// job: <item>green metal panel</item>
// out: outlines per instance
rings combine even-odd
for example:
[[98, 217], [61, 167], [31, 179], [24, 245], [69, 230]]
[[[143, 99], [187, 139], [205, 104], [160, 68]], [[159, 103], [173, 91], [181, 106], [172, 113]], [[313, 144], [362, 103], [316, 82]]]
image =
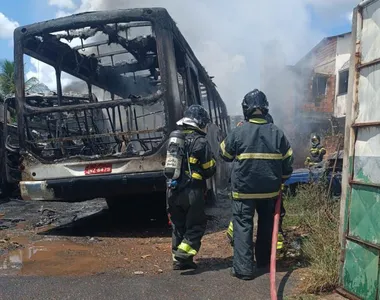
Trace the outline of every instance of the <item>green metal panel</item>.
[[378, 285], [377, 294], [377, 298], [375, 299], [380, 299], [380, 269], [379, 267], [378, 276]]
[[341, 276], [340, 281], [345, 290], [363, 299], [374, 300], [380, 300], [379, 264], [380, 238], [380, 117], [380, 88], [380, 0], [367, 0], [360, 3], [353, 13], [352, 42], [349, 83], [349, 94], [347, 104], [347, 113], [345, 137], [345, 158], [348, 164], [344, 169], [344, 187], [349, 189], [343, 191], [346, 198], [342, 197], [344, 217], [342, 226], [343, 232]]
[[[343, 227], [343, 232], [347, 232], [348, 228], [348, 219], [350, 206], [351, 196], [351, 187], [348, 187], [347, 189], [346, 196], [346, 200], [344, 212], [344, 217], [345, 215]], [[343, 244], [342, 246], [344, 246]]]
[[365, 186], [353, 186], [351, 193], [352, 197], [351, 200], [349, 220], [349, 235], [356, 237], [366, 242], [376, 245], [380, 245], [380, 196], [378, 188]]
[[363, 246], [351, 241], [347, 241], [346, 247], [346, 251], [343, 274], [343, 283], [346, 290], [366, 300], [376, 300], [377, 289], [379, 284], [378, 277], [379, 254], [377, 250]]

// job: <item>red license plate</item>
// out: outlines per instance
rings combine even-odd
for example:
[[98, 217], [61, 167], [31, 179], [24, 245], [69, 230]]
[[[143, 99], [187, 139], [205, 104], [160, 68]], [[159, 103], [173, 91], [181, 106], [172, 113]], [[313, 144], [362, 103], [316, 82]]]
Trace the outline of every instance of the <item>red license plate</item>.
[[91, 164], [93, 165], [88, 165], [86, 166], [84, 171], [85, 175], [104, 174], [113, 172], [112, 171], [112, 164]]

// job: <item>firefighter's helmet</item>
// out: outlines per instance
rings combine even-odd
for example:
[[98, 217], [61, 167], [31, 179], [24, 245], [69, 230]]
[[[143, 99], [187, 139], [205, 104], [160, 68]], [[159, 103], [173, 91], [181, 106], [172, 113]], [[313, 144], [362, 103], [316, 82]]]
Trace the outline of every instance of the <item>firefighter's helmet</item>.
[[320, 136], [315, 134], [315, 135], [312, 136], [311, 141], [312, 145], [315, 146], [319, 144], [320, 142]]
[[246, 94], [242, 102], [242, 106], [243, 112], [245, 119], [249, 119], [252, 116], [256, 109], [260, 109], [265, 116], [268, 112], [269, 106], [266, 95], [261, 91], [257, 90], [259, 89], [254, 89], [254, 90]]
[[205, 109], [205, 108], [200, 105], [192, 105], [186, 109], [184, 113], [184, 117], [176, 123], [178, 124], [176, 125], [183, 126], [188, 126], [200, 129], [200, 130], [204, 130], [206, 127], [209, 122], [210, 124], [210, 118], [208, 113]]

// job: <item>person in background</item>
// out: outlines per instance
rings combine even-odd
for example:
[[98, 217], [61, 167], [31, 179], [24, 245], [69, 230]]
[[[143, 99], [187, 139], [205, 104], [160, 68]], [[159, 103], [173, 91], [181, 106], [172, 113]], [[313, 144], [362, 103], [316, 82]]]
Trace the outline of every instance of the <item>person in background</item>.
[[320, 137], [317, 135], [313, 135], [311, 139], [311, 145], [312, 145], [309, 151], [311, 155], [307, 157], [305, 162], [305, 166], [310, 167], [311, 167], [323, 161], [324, 155], [326, 154], [326, 150], [320, 143]]

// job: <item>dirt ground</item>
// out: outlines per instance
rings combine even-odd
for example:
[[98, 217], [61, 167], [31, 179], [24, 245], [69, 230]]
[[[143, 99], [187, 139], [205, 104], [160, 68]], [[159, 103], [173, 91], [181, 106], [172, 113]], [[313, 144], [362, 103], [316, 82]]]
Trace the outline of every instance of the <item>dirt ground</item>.
[[[138, 205], [138, 199], [131, 199], [127, 207], [134, 207], [116, 215], [109, 210], [104, 199], [99, 199], [78, 203], [42, 202], [33, 202], [14, 199], [0, 200], [0, 277], [14, 278], [14, 276], [26, 276], [32, 278], [52, 278], [56, 276], [73, 277], [82, 276], [83, 280], [93, 275], [119, 275], [130, 278], [142, 276], [146, 278], [165, 278], [172, 273], [171, 250], [171, 230], [165, 212], [165, 199], [157, 195]], [[201, 272], [213, 272], [224, 271], [215, 274], [224, 274], [232, 262], [232, 249], [227, 240], [226, 233], [231, 214], [231, 203], [226, 194], [221, 194], [217, 203], [212, 207], [207, 208], [208, 226], [202, 243], [202, 247], [195, 259]], [[292, 274], [292, 282], [302, 282], [303, 273], [302, 264], [299, 258], [300, 245], [297, 241], [301, 234], [295, 228], [288, 228], [288, 235], [286, 251], [279, 254], [280, 259], [277, 266], [278, 273]], [[297, 294], [297, 287], [292, 285], [292, 291]], [[266, 288], [265, 279], [262, 283]]]
[[[84, 281], [93, 275], [118, 276], [125, 278], [134, 278], [142, 276], [147, 280], [155, 280], [161, 278], [172, 278], [171, 247], [171, 230], [165, 212], [165, 199], [158, 195], [154, 195], [144, 202], [138, 202], [142, 199], [130, 199], [128, 203], [129, 210], [123, 211], [116, 215], [109, 210], [104, 199], [97, 199], [80, 203], [34, 202], [15, 199], [0, 200], [0, 277], [12, 279], [17, 278], [53, 278], [82, 277]], [[226, 232], [231, 214], [231, 203], [226, 194], [220, 194], [217, 204], [206, 209], [208, 221], [206, 234], [203, 239], [201, 250], [195, 258], [201, 272], [212, 272], [222, 277], [232, 263], [232, 249], [226, 237]], [[302, 283], [306, 270], [300, 257], [300, 242], [302, 234], [297, 226], [286, 228], [285, 252], [280, 253], [276, 270], [286, 278], [291, 275], [291, 295], [299, 294], [296, 282]], [[267, 281], [258, 280], [256, 290], [267, 286]]]
[[[171, 268], [171, 232], [165, 215], [156, 211], [144, 217], [140, 214], [113, 215], [108, 209], [104, 200], [100, 199], [79, 203], [39, 202], [30, 202], [13, 199], [0, 202], [0, 275], [35, 275], [40, 276], [71, 275], [88, 275], [115, 272], [127, 275], [150, 275], [168, 272]], [[200, 266], [214, 268], [225, 267], [231, 263], [232, 250], [227, 241], [225, 233], [229, 218], [229, 204], [227, 200], [219, 202], [215, 207], [207, 209], [208, 225], [207, 233], [203, 240], [202, 248], [196, 260]]]

